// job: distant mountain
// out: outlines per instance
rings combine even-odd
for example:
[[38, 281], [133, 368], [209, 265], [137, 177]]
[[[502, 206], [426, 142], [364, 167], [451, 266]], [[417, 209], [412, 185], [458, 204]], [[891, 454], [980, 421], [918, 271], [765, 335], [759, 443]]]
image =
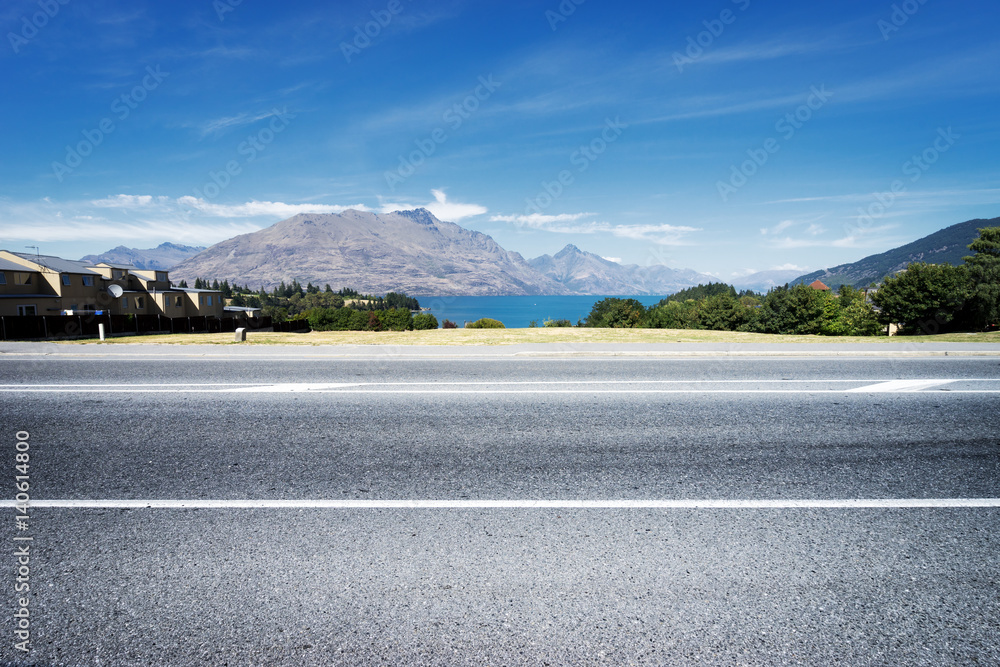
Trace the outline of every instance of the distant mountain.
[[204, 250], [206, 247], [195, 247], [165, 242], [155, 248], [145, 249], [137, 249], [120, 246], [98, 255], [87, 255], [80, 260], [95, 263], [129, 264], [141, 269], [158, 270], [169, 270], [186, 259]]
[[971, 220], [951, 226], [893, 250], [867, 257], [856, 262], [810, 273], [796, 278], [793, 284], [808, 284], [818, 279], [834, 290], [842, 284], [863, 287], [899, 272], [912, 262], [921, 262], [958, 265], [963, 263], [962, 258], [971, 254], [967, 247], [978, 236], [977, 229], [985, 227], [1000, 226], [1000, 218]]
[[751, 290], [765, 293], [775, 287], [781, 286], [793, 282], [801, 275], [799, 270], [782, 270], [770, 270], [758, 272], [729, 281], [737, 290]]
[[568, 294], [567, 287], [538, 273], [517, 252], [508, 252], [487, 235], [439, 220], [424, 209], [381, 214], [349, 210], [339, 214], [300, 214], [262, 230], [220, 242], [174, 267], [170, 278], [177, 280], [202, 277], [269, 289], [284, 281], [295, 279], [304, 284], [331, 285], [335, 290], [345, 286], [369, 293], [404, 292], [411, 295], [509, 295]]
[[665, 295], [714, 279], [710, 276], [686, 269], [677, 270], [661, 265], [642, 266], [638, 265], [623, 265], [607, 260], [596, 254], [583, 251], [570, 243], [554, 256], [545, 255], [528, 260], [528, 264], [541, 273], [574, 293], [601, 295], [660, 294]]

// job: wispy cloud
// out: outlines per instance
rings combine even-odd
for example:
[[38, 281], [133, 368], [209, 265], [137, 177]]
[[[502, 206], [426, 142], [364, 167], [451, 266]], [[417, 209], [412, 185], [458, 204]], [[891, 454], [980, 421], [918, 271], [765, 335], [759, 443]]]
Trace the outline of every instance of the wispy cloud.
[[583, 219], [597, 214], [584, 212], [565, 214], [496, 215], [491, 217], [491, 221], [511, 223], [520, 228], [526, 228], [553, 233], [570, 234], [609, 234], [616, 237], [651, 242], [661, 245], [690, 245], [685, 237], [694, 232], [701, 231], [700, 228], [667, 224], [614, 224], [603, 221], [587, 221]]
[[205, 200], [189, 196], [178, 198], [177, 203], [214, 217], [227, 218], [252, 217], [268, 217], [285, 218], [300, 214], [335, 214], [351, 209], [363, 211], [370, 211], [368, 207], [362, 204], [344, 205], [302, 204], [290, 204], [281, 202], [261, 201], [254, 200], [246, 203], [233, 205], [212, 203]]
[[455, 222], [467, 218], [484, 214], [489, 211], [486, 207], [476, 204], [468, 204], [449, 201], [445, 192], [439, 189], [433, 189], [431, 192], [434, 197], [434, 201], [422, 204], [394, 203], [380, 201], [381, 205], [380, 209], [383, 214], [403, 210], [411, 210], [417, 208], [423, 208], [427, 210], [440, 220]]
[[253, 114], [242, 112], [234, 116], [223, 117], [207, 121], [198, 126], [202, 137], [221, 132], [237, 127], [249, 125], [276, 115], [274, 111], [270, 111]]
[[762, 228], [760, 231], [762, 235], [772, 235], [779, 234], [789, 228], [797, 224], [795, 221], [789, 220], [784, 220], [769, 228]]
[[595, 215], [592, 213], [574, 213], [572, 214], [565, 214], [549, 215], [545, 214], [515, 215], [497, 215], [491, 216], [490, 221], [495, 222], [505, 222], [512, 223], [518, 226], [525, 226], [537, 228], [543, 228], [554, 223], [570, 222]]

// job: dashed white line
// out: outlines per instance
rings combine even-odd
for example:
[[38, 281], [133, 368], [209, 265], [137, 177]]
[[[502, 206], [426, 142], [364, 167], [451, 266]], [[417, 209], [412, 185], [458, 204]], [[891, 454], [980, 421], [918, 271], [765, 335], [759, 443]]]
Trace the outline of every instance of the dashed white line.
[[908, 392], [921, 391], [932, 387], [936, 387], [954, 382], [957, 380], [943, 379], [913, 379], [909, 380], [897, 380], [882, 382], [876, 384], [855, 388], [847, 391], [854, 392], [874, 393], [897, 392]]

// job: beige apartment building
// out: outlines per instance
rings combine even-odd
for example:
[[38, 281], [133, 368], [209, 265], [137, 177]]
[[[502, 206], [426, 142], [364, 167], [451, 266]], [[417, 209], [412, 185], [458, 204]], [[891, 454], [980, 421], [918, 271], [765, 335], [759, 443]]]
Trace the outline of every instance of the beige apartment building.
[[139, 269], [133, 266], [103, 263], [93, 264], [50, 256], [0, 250], [0, 316], [78, 314], [100, 312], [118, 315], [143, 314], [171, 317], [222, 316], [224, 311], [223, 295], [219, 291], [173, 287], [168, 272]]

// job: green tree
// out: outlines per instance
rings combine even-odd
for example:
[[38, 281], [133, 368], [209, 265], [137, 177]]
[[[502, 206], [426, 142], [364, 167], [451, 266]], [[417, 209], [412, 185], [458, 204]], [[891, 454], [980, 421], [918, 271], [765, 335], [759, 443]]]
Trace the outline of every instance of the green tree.
[[693, 299], [685, 301], [669, 301], [653, 308], [648, 311], [647, 320], [650, 327], [665, 329], [702, 329], [698, 313], [698, 302]]
[[970, 290], [967, 308], [969, 320], [974, 328], [983, 329], [1000, 324], [1000, 227], [979, 228], [979, 237], [968, 246], [976, 254], [964, 258], [969, 272]]
[[879, 310], [879, 321], [885, 324], [897, 323], [903, 333], [916, 333], [935, 334], [951, 328], [956, 316], [960, 316], [971, 291], [968, 267], [942, 264], [911, 263], [906, 269], [895, 276], [885, 280], [882, 285], [872, 296], [872, 301]]
[[796, 285], [792, 287], [785, 286], [772, 289], [762, 300], [753, 320], [753, 329], [763, 333], [786, 334], [818, 334], [828, 327], [834, 312], [827, 304], [834, 297], [827, 291], [817, 290], [805, 285]]
[[413, 316], [413, 330], [421, 330], [438, 329], [438, 320], [432, 313], [421, 313]]
[[751, 320], [751, 311], [742, 304], [736, 297], [734, 293], [723, 292], [707, 298], [698, 305], [697, 314], [701, 327], [712, 330], [729, 331], [736, 331]]
[[625, 299], [610, 297], [595, 303], [585, 322], [585, 326], [589, 327], [632, 328], [643, 326], [646, 315], [646, 309], [640, 302], [634, 299]]
[[412, 314], [410, 310], [405, 308], [395, 308], [377, 312], [377, 316], [381, 323], [383, 330], [396, 331], [405, 331], [414, 329], [414, 323]]

